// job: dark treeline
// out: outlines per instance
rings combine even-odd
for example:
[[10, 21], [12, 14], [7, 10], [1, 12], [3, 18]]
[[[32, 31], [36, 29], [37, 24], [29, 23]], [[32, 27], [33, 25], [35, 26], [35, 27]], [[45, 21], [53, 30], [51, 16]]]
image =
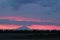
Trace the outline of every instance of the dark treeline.
[[25, 33], [60, 33], [60, 30], [0, 30], [0, 34], [1, 32], [6, 33], [22, 33], [20, 32]]

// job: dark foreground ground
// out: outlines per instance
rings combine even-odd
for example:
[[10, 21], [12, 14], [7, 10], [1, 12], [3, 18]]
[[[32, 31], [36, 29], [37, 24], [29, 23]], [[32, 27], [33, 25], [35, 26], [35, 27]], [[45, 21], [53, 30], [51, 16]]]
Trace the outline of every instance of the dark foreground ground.
[[23, 30], [18, 31], [14, 31], [10, 30], [11, 31], [6, 30], [4, 31], [0, 30], [0, 39], [2, 39], [6, 40], [4, 39], [9, 40], [7, 39], [12, 40], [60, 40], [60, 31], [53, 31], [55, 30], [51, 31], [47, 31], [49, 30], [44, 31], [42, 30], [38, 31], [34, 30], [35, 31], [26, 31], [28, 30], [22, 31]]

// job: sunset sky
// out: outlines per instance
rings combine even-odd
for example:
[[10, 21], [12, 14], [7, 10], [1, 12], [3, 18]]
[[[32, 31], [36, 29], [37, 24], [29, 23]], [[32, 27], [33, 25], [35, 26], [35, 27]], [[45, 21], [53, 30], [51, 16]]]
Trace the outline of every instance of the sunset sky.
[[13, 29], [22, 29], [20, 28], [26, 29], [25, 27], [29, 28], [27, 29], [35, 30], [60, 30], [60, 0], [0, 0], [0, 30], [4, 30], [8, 29], [6, 30], [10, 29], [8, 30]]

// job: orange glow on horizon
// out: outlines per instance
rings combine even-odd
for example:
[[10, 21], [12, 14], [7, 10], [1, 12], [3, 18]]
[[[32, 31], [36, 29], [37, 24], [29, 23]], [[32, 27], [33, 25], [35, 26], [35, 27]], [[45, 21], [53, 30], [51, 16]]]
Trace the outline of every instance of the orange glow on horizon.
[[12, 24], [0, 24], [0, 30], [14, 30], [23, 26], [20, 25], [16, 25]]
[[56, 26], [50, 25], [31, 25], [27, 27], [33, 30], [60, 30], [60, 26]]

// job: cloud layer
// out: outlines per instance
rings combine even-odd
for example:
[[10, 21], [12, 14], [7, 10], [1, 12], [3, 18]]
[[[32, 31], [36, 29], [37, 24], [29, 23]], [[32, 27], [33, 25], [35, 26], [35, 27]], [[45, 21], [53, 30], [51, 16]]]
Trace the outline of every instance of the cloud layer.
[[[60, 23], [57, 23], [53, 21], [49, 20], [41, 20], [32, 18], [28, 18], [15, 16], [0, 16], [0, 31], [2, 29], [3, 30], [7, 30], [5, 29], [11, 30], [12, 29], [23, 30], [21, 29], [25, 30], [30, 29], [31, 30], [35, 30], [33, 29], [38, 30], [36, 29], [41, 30], [59, 30], [60, 26]], [[47, 29], [47, 27], [48, 27], [48, 28]]]
[[38, 18], [44, 20], [51, 20], [60, 21], [60, 17], [59, 19], [60, 15], [60, 10], [59, 12], [60, 8], [59, 10], [60, 6], [60, 0], [0, 0], [0, 16], [10, 16], [8, 15], [17, 16], [21, 16], [34, 18]]
[[[6, 23], [6, 20], [13, 21], [11, 20], [16, 21], [25, 21], [32, 22], [30, 21], [35, 22], [41, 22], [43, 25], [50, 25], [48, 24], [60, 25], [60, 0], [0, 0], [0, 21], [3, 20], [5, 20]], [[44, 23], [42, 23], [42, 22], [43, 22]], [[48, 22], [48, 23], [47, 24], [47, 22]], [[36, 24], [37, 24], [38, 23], [36, 23]]]

